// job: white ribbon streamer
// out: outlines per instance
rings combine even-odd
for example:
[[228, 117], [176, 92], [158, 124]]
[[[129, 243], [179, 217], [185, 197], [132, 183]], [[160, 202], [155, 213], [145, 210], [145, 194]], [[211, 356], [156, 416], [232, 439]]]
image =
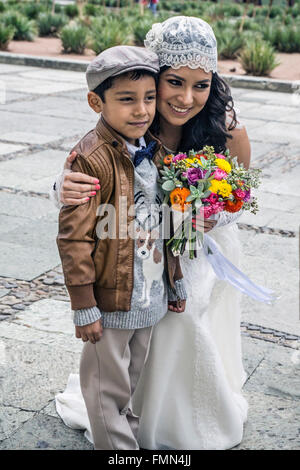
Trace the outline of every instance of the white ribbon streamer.
[[208, 235], [204, 233], [203, 246], [204, 253], [218, 278], [221, 280], [227, 281], [242, 292], [256, 300], [269, 304], [275, 301], [277, 298], [272, 290], [263, 287], [254, 283], [222, 254], [214, 240]]

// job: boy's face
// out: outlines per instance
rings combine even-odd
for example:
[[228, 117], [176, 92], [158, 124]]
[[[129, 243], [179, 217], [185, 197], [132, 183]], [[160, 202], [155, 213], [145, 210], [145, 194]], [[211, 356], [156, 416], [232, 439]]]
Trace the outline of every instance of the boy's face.
[[120, 77], [115, 79], [111, 88], [105, 91], [105, 104], [99, 97], [103, 116], [109, 125], [126, 139], [130, 143], [135, 144], [135, 141], [144, 135], [154, 119], [156, 108], [156, 88], [154, 78], [145, 74], [137, 80], [133, 80], [128, 77]]

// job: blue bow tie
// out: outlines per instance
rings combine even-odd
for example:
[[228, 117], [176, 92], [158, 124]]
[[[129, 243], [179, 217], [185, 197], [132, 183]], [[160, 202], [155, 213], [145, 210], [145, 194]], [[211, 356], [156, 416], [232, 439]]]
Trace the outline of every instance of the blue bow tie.
[[149, 162], [153, 157], [155, 152], [156, 144], [156, 142], [155, 141], [151, 141], [148, 145], [148, 146], [136, 151], [135, 154], [133, 162], [135, 167], [136, 167], [145, 159], [143, 158], [148, 158]]

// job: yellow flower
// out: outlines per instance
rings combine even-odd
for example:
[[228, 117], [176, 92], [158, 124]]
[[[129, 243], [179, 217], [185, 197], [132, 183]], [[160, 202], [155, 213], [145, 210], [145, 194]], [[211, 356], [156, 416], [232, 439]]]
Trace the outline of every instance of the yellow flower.
[[225, 198], [229, 196], [231, 194], [232, 190], [232, 186], [225, 181], [224, 179], [220, 181], [214, 179], [212, 180], [211, 181], [211, 186], [209, 187], [209, 191], [218, 194], [222, 197]]
[[186, 162], [186, 167], [190, 167], [194, 164], [198, 164], [202, 165], [200, 159], [195, 157], [193, 158], [188, 158], [184, 159], [185, 164]]
[[227, 173], [230, 173], [231, 169], [232, 169], [231, 166], [226, 160], [217, 158], [215, 161], [215, 165], [216, 163], [218, 167], [219, 168], [223, 170]]

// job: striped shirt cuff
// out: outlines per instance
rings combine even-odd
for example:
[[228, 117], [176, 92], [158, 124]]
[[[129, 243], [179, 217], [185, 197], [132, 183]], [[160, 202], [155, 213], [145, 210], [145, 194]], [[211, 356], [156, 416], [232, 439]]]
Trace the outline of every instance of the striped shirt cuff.
[[174, 301], [178, 300], [178, 297], [181, 300], [186, 300], [187, 298], [187, 293], [184, 284], [184, 280], [182, 279], [180, 279], [175, 281], [175, 289], [176, 293], [172, 290], [170, 286], [168, 286], [168, 300], [170, 301]]
[[80, 326], [84, 326], [95, 322], [101, 318], [101, 313], [97, 306], [76, 310], [73, 311], [74, 315], [73, 321], [75, 325]]

